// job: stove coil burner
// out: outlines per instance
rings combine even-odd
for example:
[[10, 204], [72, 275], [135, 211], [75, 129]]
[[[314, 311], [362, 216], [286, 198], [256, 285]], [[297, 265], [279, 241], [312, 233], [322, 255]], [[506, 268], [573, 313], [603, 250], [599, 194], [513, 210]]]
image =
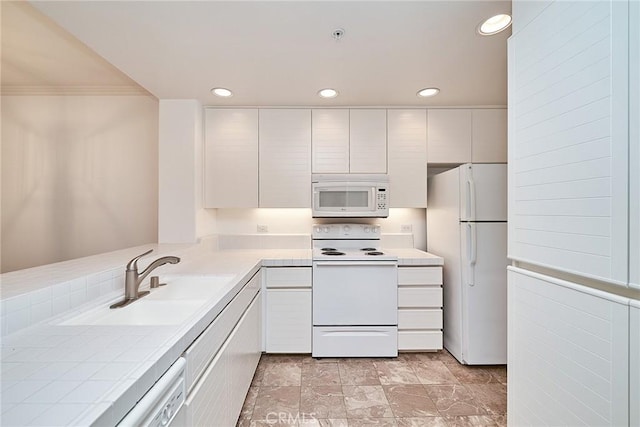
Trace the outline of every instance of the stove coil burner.
[[377, 248], [368, 247], [360, 249], [362, 251], [369, 252], [376, 251], [376, 249]]
[[322, 255], [338, 256], [345, 255], [345, 254], [346, 253], [337, 251], [333, 250], [335, 251], [326, 251], [322, 252]]
[[366, 255], [375, 256], [384, 255], [384, 253], [379, 251], [369, 251], [371, 252], [366, 252]]
[[335, 248], [330, 248], [326, 247], [328, 248], [321, 248], [322, 253], [323, 252], [332, 251], [337, 251], [337, 249]]

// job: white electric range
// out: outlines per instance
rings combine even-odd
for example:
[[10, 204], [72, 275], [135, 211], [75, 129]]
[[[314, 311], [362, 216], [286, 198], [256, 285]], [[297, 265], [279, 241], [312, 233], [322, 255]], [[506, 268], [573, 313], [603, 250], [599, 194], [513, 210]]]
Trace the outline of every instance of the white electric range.
[[397, 357], [397, 257], [384, 253], [380, 248], [380, 227], [375, 225], [350, 223], [314, 225], [312, 234], [313, 256], [313, 334], [312, 357]]

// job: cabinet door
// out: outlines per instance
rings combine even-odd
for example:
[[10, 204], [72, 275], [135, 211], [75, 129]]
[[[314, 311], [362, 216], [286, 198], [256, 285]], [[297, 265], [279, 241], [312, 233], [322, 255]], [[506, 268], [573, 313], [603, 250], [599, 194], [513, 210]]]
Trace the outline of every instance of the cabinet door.
[[472, 112], [472, 163], [507, 163], [507, 109], [474, 109]]
[[[640, 302], [635, 301], [630, 308], [630, 334], [629, 353], [630, 357], [629, 361], [630, 373], [629, 380], [630, 378], [630, 402], [640, 402]], [[636, 426], [640, 425], [640, 404], [630, 405], [630, 426]]]
[[247, 310], [229, 338], [228, 354], [229, 384], [229, 408], [232, 425], [236, 423], [239, 416], [248, 390], [261, 355], [261, 294], [259, 294]]
[[387, 129], [386, 110], [382, 109], [350, 109], [350, 126], [349, 130], [350, 140], [350, 173], [387, 173]]
[[443, 164], [458, 164], [471, 162], [472, 158], [471, 153], [472, 131], [472, 112], [468, 109], [429, 109], [427, 114], [428, 118], [428, 131], [427, 135], [428, 147], [428, 158], [430, 163]]
[[214, 109], [206, 108], [205, 113], [205, 127], [204, 206], [210, 208], [225, 208], [258, 207], [258, 109]]
[[400, 207], [425, 208], [427, 204], [427, 117], [426, 110], [418, 109], [394, 110], [390, 109], [387, 114], [388, 118], [388, 146], [390, 190], [390, 207], [395, 208]]
[[508, 384], [508, 425], [518, 426], [525, 425], [602, 425], [619, 426], [638, 425], [629, 423], [629, 302], [621, 297], [520, 269], [510, 268], [508, 272]]
[[259, 199], [260, 207], [282, 208], [310, 208], [311, 204], [311, 111], [307, 109], [260, 109], [259, 114]]
[[349, 109], [314, 109], [312, 112], [312, 173], [349, 173]]
[[514, 259], [604, 281], [628, 287], [629, 186], [628, 181], [629, 157], [629, 32], [629, 3], [621, 1], [602, 2], [554, 2], [509, 40], [509, 255]]
[[268, 289], [266, 305], [266, 352], [271, 353], [311, 353], [311, 346], [312, 319], [311, 312], [311, 289]]
[[228, 341], [219, 351], [215, 358], [213, 359], [194, 388], [189, 395], [185, 402], [184, 409], [184, 415], [185, 427], [190, 426], [229, 426], [234, 424], [231, 420], [231, 414], [229, 409], [230, 397], [228, 392], [230, 376], [228, 354]]

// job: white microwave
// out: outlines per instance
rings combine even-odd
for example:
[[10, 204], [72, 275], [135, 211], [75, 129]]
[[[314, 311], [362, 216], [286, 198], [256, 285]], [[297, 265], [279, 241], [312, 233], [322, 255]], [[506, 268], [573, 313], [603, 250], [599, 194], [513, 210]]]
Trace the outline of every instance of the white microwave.
[[374, 217], [381, 218], [388, 217], [389, 205], [388, 176], [384, 174], [313, 174], [312, 179], [312, 214], [313, 218], [347, 217]]

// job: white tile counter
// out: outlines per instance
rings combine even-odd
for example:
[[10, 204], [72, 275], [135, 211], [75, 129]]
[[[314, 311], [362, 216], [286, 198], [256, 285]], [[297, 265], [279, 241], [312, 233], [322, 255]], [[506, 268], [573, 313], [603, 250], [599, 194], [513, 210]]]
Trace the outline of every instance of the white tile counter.
[[[40, 304], [52, 305], [55, 286], [45, 280], [73, 280], [74, 271], [103, 271], [103, 277], [109, 276], [94, 299], [80, 306], [3, 337], [1, 359], [2, 399], [0, 424], [4, 426], [35, 425], [114, 425], [123, 417], [217, 315], [261, 266], [310, 266], [311, 250], [252, 250], [208, 251], [190, 245], [148, 245], [83, 260], [94, 270], [84, 270], [79, 260], [31, 269], [33, 277], [26, 271], [3, 275], [3, 312], [22, 297], [29, 305], [35, 294], [43, 293]], [[123, 280], [110, 270], [114, 265], [119, 272], [131, 257], [143, 252], [150, 247], [156, 247], [156, 252], [139, 263], [145, 265], [159, 256], [174, 254], [183, 258], [179, 264], [164, 266], [157, 270], [161, 278], [163, 274], [215, 275], [232, 274], [234, 278], [230, 282], [222, 284], [216, 294], [182, 324], [157, 326], [64, 326], [60, 323], [100, 304], [110, 304], [123, 296]], [[20, 274], [26, 286], [20, 290]], [[5, 286], [10, 297], [5, 299]]]
[[397, 256], [399, 266], [442, 266], [444, 262], [443, 258], [438, 256], [421, 250], [410, 248], [384, 248], [383, 246], [382, 250], [387, 253]]
[[[37, 425], [115, 425], [135, 404], [220, 312], [260, 267], [311, 266], [311, 249], [228, 250], [220, 251], [209, 250], [207, 244], [194, 245], [148, 245], [7, 274], [1, 276], [3, 336], [1, 351], [1, 371], [2, 388], [0, 424], [4, 426]], [[180, 264], [160, 266], [153, 274], [162, 275], [234, 275], [230, 282], [220, 284], [214, 296], [180, 325], [147, 326], [61, 325], [61, 323], [97, 306], [109, 304], [123, 297], [124, 285], [123, 273], [126, 261], [152, 247], [154, 253], [142, 259], [139, 265], [144, 266], [160, 256], [173, 255], [182, 257]], [[398, 256], [400, 265], [442, 265], [442, 258], [416, 249], [390, 249], [386, 251]], [[141, 288], [148, 286], [148, 277]]]

